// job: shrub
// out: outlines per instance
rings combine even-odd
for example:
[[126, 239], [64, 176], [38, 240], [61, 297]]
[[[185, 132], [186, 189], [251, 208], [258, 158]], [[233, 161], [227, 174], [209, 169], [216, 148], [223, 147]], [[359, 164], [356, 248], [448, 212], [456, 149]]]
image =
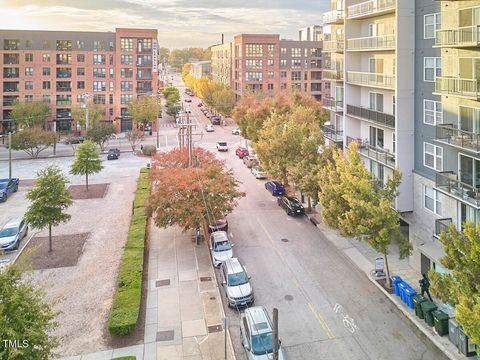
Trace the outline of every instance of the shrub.
[[143, 154], [147, 156], [151, 156], [155, 154], [156, 152], [156, 147], [152, 145], [145, 145], [142, 150]]
[[[148, 176], [148, 171], [141, 169], [137, 184], [137, 191], [134, 203], [133, 214], [130, 223], [127, 240], [122, 257], [119, 274], [117, 282], [117, 288], [110, 315], [108, 328], [111, 335], [125, 336], [131, 333], [135, 328], [138, 320], [140, 309], [142, 286], [144, 259], [144, 251], [146, 234], [147, 218], [145, 209], [148, 199], [148, 195], [150, 191], [150, 182]], [[128, 359], [135, 357], [125, 357]]]

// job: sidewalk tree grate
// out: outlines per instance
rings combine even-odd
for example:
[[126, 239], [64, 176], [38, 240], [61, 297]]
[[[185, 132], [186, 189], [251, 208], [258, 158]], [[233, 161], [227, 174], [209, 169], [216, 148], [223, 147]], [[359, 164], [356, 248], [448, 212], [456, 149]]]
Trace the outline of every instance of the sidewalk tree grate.
[[282, 238], [281, 241], [284, 242], [288, 242], [290, 241], [286, 238]]
[[165, 279], [161, 280], [157, 280], [156, 283], [156, 287], [159, 287], [166, 286], [170, 285], [170, 279]]
[[284, 296], [284, 299], [287, 301], [291, 301], [295, 298], [291, 295], [288, 294]]
[[161, 331], [157, 332], [156, 337], [156, 341], [173, 341], [175, 333], [174, 330], [169, 330], [165, 331]]
[[210, 277], [200, 277], [200, 281], [203, 282], [211, 281], [213, 279]]
[[208, 326], [208, 333], [211, 333], [220, 332], [224, 329], [222, 329], [222, 325], [220, 324], [218, 325], [214, 325]]

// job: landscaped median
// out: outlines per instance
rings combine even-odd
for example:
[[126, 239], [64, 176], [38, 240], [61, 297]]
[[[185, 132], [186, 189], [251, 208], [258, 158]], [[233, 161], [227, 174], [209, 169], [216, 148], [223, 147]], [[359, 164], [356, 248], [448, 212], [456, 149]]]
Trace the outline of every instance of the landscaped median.
[[133, 205], [132, 214], [127, 241], [124, 248], [124, 253], [122, 257], [117, 284], [117, 288], [113, 304], [110, 315], [108, 328], [111, 335], [124, 336], [129, 335], [135, 328], [139, 317], [141, 301], [143, 272], [144, 264], [144, 252], [146, 240], [147, 222], [146, 207], [150, 191], [149, 169], [141, 169], [137, 184], [137, 189]]

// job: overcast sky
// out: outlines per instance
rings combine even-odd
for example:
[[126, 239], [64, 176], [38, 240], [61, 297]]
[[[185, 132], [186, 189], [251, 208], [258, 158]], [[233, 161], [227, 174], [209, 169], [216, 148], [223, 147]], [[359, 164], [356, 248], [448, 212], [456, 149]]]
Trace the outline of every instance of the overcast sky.
[[157, 28], [159, 32], [159, 45], [171, 48], [196, 47], [205, 47], [220, 42], [222, 33], [224, 33], [227, 41], [231, 41], [233, 35], [241, 33], [278, 33], [284, 38], [296, 38], [298, 28], [321, 23], [321, 14], [328, 10], [330, 0], [0, 0], [0, 28], [6, 29], [101, 31], [112, 31], [117, 27]]

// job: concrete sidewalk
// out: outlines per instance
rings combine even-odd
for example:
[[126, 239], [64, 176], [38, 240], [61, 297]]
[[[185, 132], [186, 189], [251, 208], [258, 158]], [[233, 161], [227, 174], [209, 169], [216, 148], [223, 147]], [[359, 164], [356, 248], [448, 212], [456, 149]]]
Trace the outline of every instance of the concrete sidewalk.
[[[192, 233], [182, 233], [179, 228], [159, 229], [152, 224], [148, 269], [148, 286], [146, 310], [144, 344], [66, 358], [63, 360], [107, 360], [122, 356], [135, 356], [137, 360], [225, 360], [225, 332], [223, 328], [224, 312], [208, 248], [204, 243], [197, 246], [192, 242]], [[229, 334], [227, 330], [227, 360], [235, 359]]]
[[[375, 258], [382, 255], [373, 250], [366, 242], [341, 236], [336, 230], [331, 229], [324, 224], [319, 213], [308, 215], [315, 227], [316, 225], [329, 241], [341, 251], [358, 267], [365, 272], [366, 276], [398, 307], [400, 311], [420, 329], [449, 359], [456, 360], [466, 360], [467, 358], [449, 341], [448, 336], [440, 336], [434, 332], [434, 329], [428, 325], [425, 321], [416, 317], [413, 309], [411, 309], [396, 296], [387, 292], [376, 280], [371, 274], [375, 267]], [[398, 256], [398, 248], [392, 245], [389, 249], [389, 254], [388, 259], [389, 263], [390, 275], [398, 275], [420, 294], [421, 291], [418, 284], [418, 280], [422, 278], [422, 275], [409, 266], [407, 259], [400, 260]], [[441, 310], [440, 303], [436, 302]]]

